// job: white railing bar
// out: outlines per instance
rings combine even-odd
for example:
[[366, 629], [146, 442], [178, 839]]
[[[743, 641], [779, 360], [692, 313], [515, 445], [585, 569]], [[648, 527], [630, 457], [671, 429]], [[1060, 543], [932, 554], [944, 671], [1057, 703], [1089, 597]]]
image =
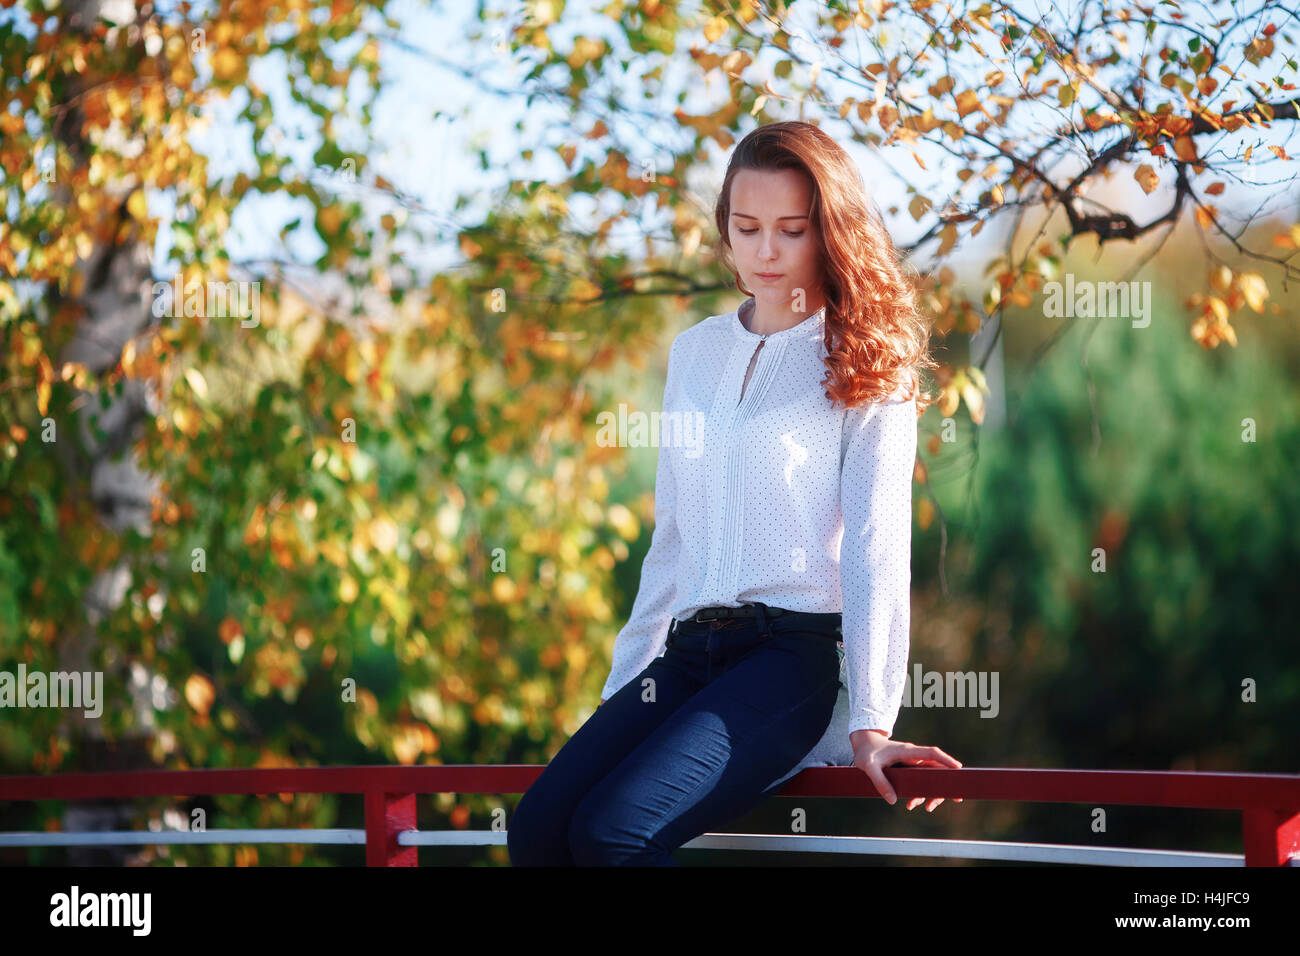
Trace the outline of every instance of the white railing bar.
[[266, 828], [262, 829], [219, 829], [203, 831], [180, 831], [176, 830], [65, 832], [0, 832], [0, 847], [134, 845], [235, 844], [334, 844], [365, 845], [365, 829], [326, 829]]
[[1043, 844], [989, 841], [837, 836], [783, 836], [740, 834], [707, 834], [685, 843], [683, 848], [780, 850], [786, 851], [941, 857], [1116, 866], [1245, 866], [1244, 854], [1092, 847], [1062, 844]]
[[[685, 843], [682, 848], [814, 852], [935, 857], [1121, 866], [1244, 866], [1243, 854], [1091, 847], [1062, 844], [1043, 844], [987, 841], [804, 835], [736, 834], [706, 834]], [[265, 829], [221, 829], [202, 831], [174, 831], [14, 832], [0, 833], [0, 847], [128, 845], [245, 844], [312, 844], [365, 845], [364, 829]], [[410, 830], [396, 834], [399, 846], [465, 846], [506, 845], [506, 831], [432, 831]]]
[[[1092, 847], [1061, 844], [1044, 844], [984, 841], [801, 835], [738, 834], [706, 834], [685, 843], [682, 848], [761, 850], [992, 859], [1033, 862], [1082, 863], [1101, 865], [1176, 866], [1244, 866], [1244, 854]], [[506, 831], [458, 831], [411, 830], [398, 833], [398, 845], [452, 846], [506, 845]]]
[[410, 830], [397, 833], [397, 844], [405, 846], [472, 846], [507, 845], [507, 833], [503, 831], [473, 830]]

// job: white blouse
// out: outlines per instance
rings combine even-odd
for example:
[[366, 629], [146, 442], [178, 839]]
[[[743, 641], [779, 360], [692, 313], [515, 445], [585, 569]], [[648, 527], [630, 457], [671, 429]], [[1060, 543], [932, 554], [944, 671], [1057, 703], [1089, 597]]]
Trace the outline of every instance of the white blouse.
[[[909, 649], [911, 496], [917, 437], [916, 401], [891, 399], [846, 410], [824, 395], [824, 309], [791, 328], [765, 336], [746, 330], [737, 311], [710, 317], [676, 335], [670, 350], [660, 423], [654, 530], [631, 615], [615, 640], [611, 670], [601, 695], [607, 700], [663, 652], [671, 619], [686, 620], [702, 607], [759, 602], [796, 611], [843, 614], [844, 655], [840, 706], [827, 735], [874, 728], [891, 734], [901, 704]], [[844, 737], [830, 742], [830, 763], [852, 763], [852, 751]], [[742, 384], [755, 350], [758, 356], [742, 397]]]

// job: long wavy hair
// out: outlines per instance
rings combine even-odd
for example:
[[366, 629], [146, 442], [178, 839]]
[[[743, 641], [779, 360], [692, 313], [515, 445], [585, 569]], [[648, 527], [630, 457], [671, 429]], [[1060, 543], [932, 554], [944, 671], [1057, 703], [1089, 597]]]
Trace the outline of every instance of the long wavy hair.
[[752, 297], [739, 276], [729, 238], [731, 182], [740, 170], [771, 171], [794, 169], [808, 175], [812, 185], [810, 224], [819, 243], [825, 304], [826, 394], [829, 400], [849, 406], [886, 400], [902, 387], [905, 399], [916, 398], [918, 414], [938, 398], [921, 390], [920, 370], [938, 368], [929, 354], [930, 326], [918, 309], [918, 286], [904, 271], [898, 253], [852, 159], [844, 149], [817, 126], [797, 120], [762, 125], [743, 138], [731, 154], [714, 214], [723, 249], [722, 260], [734, 274], [737, 290]]

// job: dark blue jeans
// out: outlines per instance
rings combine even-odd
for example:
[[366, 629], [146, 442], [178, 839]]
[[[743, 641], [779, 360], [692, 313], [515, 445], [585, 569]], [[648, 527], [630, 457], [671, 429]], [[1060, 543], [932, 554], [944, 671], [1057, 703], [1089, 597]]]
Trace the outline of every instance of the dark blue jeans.
[[839, 689], [838, 626], [787, 614], [768, 618], [766, 634], [757, 620], [745, 618], [706, 622], [673, 622], [664, 652], [595, 711], [562, 748], [520, 800], [508, 828], [507, 841], [512, 866], [676, 865], [669, 852], [762, 804], [780, 788], [775, 785], [813, 749], [829, 726]]

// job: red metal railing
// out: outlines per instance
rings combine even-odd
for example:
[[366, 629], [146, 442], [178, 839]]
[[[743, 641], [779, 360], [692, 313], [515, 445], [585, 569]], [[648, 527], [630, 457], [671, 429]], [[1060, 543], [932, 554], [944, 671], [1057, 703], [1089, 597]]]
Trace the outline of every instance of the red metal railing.
[[[516, 794], [524, 792], [545, 768], [534, 765], [440, 765], [436, 766], [375, 766], [141, 771], [135, 772], [0, 776], [0, 800], [14, 801], [99, 799], [230, 794], [327, 793], [361, 794], [364, 798], [366, 862], [368, 866], [415, 866], [419, 846], [401, 842], [417, 832], [416, 795], [430, 793]], [[964, 768], [958, 769], [892, 767], [885, 771], [902, 805], [913, 796], [1107, 805], [1116, 804], [1231, 810], [1241, 812], [1245, 866], [1276, 866], [1300, 864], [1300, 775], [1238, 773]], [[853, 767], [808, 768], [786, 783], [776, 797], [880, 797], [864, 774]], [[39, 834], [23, 845], [36, 845]]]

